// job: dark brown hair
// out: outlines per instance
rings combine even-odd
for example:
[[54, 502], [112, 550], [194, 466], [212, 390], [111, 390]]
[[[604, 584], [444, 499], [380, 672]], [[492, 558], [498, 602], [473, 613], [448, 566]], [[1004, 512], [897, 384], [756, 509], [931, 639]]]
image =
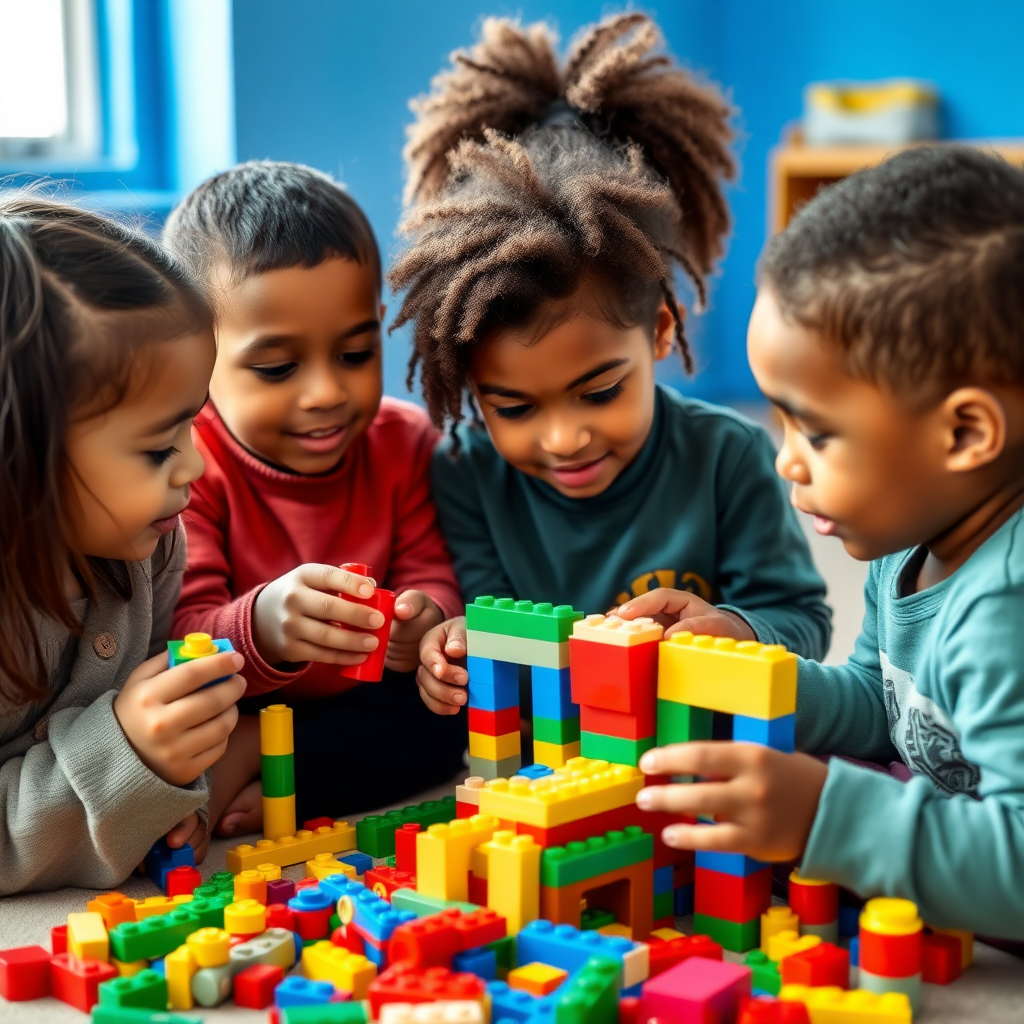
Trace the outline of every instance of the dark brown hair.
[[675, 316], [677, 340], [688, 371], [693, 367], [672, 282], [674, 264], [687, 273], [703, 305], [707, 280], [730, 224], [720, 180], [733, 175], [728, 107], [714, 87], [701, 85], [657, 50], [661, 35], [651, 19], [636, 13], [612, 17], [582, 33], [560, 67], [552, 31], [544, 23], [524, 28], [504, 18], [484, 21], [479, 44], [452, 55], [452, 67], [434, 78], [432, 93], [411, 104], [419, 119], [409, 129], [407, 214], [400, 228], [411, 240], [388, 277], [393, 287], [406, 293], [394, 327], [414, 323], [410, 385], [418, 365], [426, 404], [436, 426], [461, 420], [469, 351], [493, 326], [530, 324], [546, 302], [574, 295], [583, 285], [615, 326], [653, 326], [658, 307], [666, 301]]
[[1024, 171], [995, 155], [962, 145], [910, 149], [821, 191], [766, 248], [759, 269], [759, 284], [774, 293], [784, 317], [816, 332], [841, 349], [850, 375], [885, 385], [913, 401], [931, 401], [942, 390], [965, 383], [1024, 383]]
[[91, 592], [98, 577], [127, 597], [123, 573], [116, 573], [116, 564], [73, 555], [67, 544], [72, 472], [67, 455], [67, 429], [77, 416], [98, 414], [121, 400], [128, 386], [138, 349], [149, 341], [174, 337], [210, 320], [204, 299], [186, 275], [158, 245], [137, 232], [96, 215], [25, 192], [0, 199], [0, 495], [0, 696], [17, 705], [46, 695], [47, 684], [36, 616], [50, 617], [77, 633], [81, 628], [65, 595], [65, 574], [69, 565]]

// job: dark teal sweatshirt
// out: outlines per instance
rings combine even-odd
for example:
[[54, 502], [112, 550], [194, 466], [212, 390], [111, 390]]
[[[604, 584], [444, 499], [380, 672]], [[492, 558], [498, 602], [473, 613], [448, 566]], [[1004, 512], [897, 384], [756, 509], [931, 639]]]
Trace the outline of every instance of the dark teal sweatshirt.
[[815, 569], [783, 484], [774, 471], [774, 448], [764, 430], [731, 411], [690, 399], [658, 386], [652, 431], [636, 458], [602, 495], [581, 499], [565, 497], [549, 485], [512, 467], [497, 453], [484, 427], [460, 425], [461, 448], [453, 459], [448, 440], [438, 447], [433, 464], [434, 495], [463, 593], [468, 601], [485, 594], [569, 604], [588, 613], [601, 612], [658, 586], [687, 590], [744, 616], [762, 643], [780, 643], [804, 657], [822, 659], [829, 645], [831, 612], [824, 601], [825, 585]]

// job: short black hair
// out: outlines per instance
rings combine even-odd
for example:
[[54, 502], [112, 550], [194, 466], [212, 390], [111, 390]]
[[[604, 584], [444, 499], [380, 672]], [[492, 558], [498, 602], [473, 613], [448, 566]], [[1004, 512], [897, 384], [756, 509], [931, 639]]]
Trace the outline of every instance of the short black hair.
[[965, 383], [1024, 385], [1024, 170], [989, 152], [960, 144], [907, 149], [874, 168], [862, 170], [819, 192], [767, 246], [759, 268], [759, 283], [773, 293], [784, 317], [814, 331], [842, 350], [848, 372], [910, 397], [931, 400], [938, 391]]
[[380, 285], [382, 275], [380, 254], [369, 220], [348, 193], [328, 175], [305, 165], [272, 161], [249, 161], [208, 179], [189, 194], [171, 213], [164, 229], [164, 242], [198, 275], [205, 279], [213, 265], [223, 261], [240, 280], [254, 274], [297, 266], [310, 268], [335, 255], [371, 266]]

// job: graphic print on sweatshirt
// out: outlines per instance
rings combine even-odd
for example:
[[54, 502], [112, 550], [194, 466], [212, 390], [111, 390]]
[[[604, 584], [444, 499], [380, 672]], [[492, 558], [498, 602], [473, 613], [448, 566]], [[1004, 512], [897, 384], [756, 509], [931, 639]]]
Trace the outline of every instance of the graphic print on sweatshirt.
[[961, 751], [958, 732], [946, 713], [929, 697], [918, 692], [912, 674], [891, 664], [883, 650], [879, 654], [883, 678], [883, 691], [891, 740], [912, 772], [928, 777], [941, 790], [950, 795], [960, 793], [976, 796], [980, 782], [980, 769], [965, 759]]

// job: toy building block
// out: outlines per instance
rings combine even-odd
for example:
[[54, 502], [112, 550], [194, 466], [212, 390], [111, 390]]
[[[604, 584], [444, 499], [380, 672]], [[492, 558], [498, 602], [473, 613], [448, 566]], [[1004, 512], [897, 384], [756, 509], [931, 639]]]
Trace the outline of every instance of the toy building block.
[[695, 896], [695, 884], [691, 882], [685, 885], [677, 887], [673, 891], [673, 916], [677, 917], [686, 916], [691, 916], [694, 912]]
[[406, 823], [419, 823], [424, 829], [432, 824], [446, 823], [455, 818], [455, 796], [447, 796], [439, 800], [432, 800], [400, 809], [386, 812], [382, 815], [369, 815], [357, 822], [357, 844], [360, 851], [378, 859], [393, 856], [395, 852], [394, 835], [396, 830]]
[[520, 733], [517, 726], [516, 731], [499, 736], [488, 735], [483, 733], [469, 732], [469, 749], [471, 757], [495, 761], [500, 761], [519, 756], [521, 752], [520, 743]]
[[766, 993], [775, 996], [781, 989], [782, 981], [778, 964], [770, 960], [765, 952], [759, 949], [754, 949], [746, 954], [743, 963], [752, 970], [752, 985], [754, 991]]
[[555, 997], [555, 1024], [618, 1024], [618, 995], [621, 984], [621, 972], [619, 963], [598, 957], [589, 960], [579, 972], [570, 979]]
[[274, 704], [259, 710], [264, 830], [265, 839], [272, 840], [296, 834], [293, 710], [283, 704]]
[[284, 979], [275, 990], [275, 1003], [278, 1008], [305, 1006], [317, 1006], [328, 1003], [333, 996], [335, 991], [334, 987], [330, 982], [322, 981], [312, 981], [299, 976], [292, 976]]
[[101, 961], [79, 960], [68, 953], [52, 955], [49, 962], [50, 972], [50, 995], [86, 1013], [98, 1002], [98, 989], [100, 984], [118, 976], [115, 967]]
[[199, 968], [192, 950], [187, 944], [175, 949], [164, 958], [164, 964], [167, 992], [167, 1003], [172, 1010], [188, 1010], [193, 1008], [195, 1003], [191, 987], [193, 977]]
[[486, 596], [480, 597], [466, 607], [466, 624], [468, 629], [524, 639], [562, 643], [567, 641], [572, 632], [574, 622], [583, 619], [583, 612], [574, 610], [570, 605], [553, 606], [549, 603], [534, 604], [530, 601]]
[[636, 947], [637, 943], [618, 937], [606, 937], [595, 931], [580, 931], [574, 927], [562, 924], [554, 924], [546, 920], [538, 920], [530, 923], [516, 935], [516, 963], [542, 962], [575, 973], [593, 956], [613, 960], [621, 964], [626, 956]]
[[600, 931], [608, 925], [616, 923], [614, 914], [601, 908], [591, 907], [589, 906], [581, 910], [581, 917], [580, 930], [595, 930]]
[[572, 698], [575, 703], [638, 716], [642, 711], [655, 707], [658, 675], [658, 643], [646, 643], [629, 648], [593, 642], [573, 636], [569, 641]]
[[733, 740], [739, 742], [750, 742], [791, 754], [795, 748], [795, 713], [770, 719], [735, 715], [733, 721]]
[[302, 828], [309, 831], [312, 831], [320, 827], [329, 826], [333, 823], [333, 819], [328, 816], [321, 816], [303, 821]]
[[580, 720], [579, 716], [556, 719], [547, 718], [535, 715], [533, 719], [533, 733], [534, 741], [540, 740], [545, 743], [560, 745], [576, 742], [580, 740]]
[[254, 899], [266, 905], [271, 902], [268, 898], [268, 880], [264, 873], [258, 869], [249, 869], [234, 876], [233, 895], [236, 901], [244, 899]]
[[195, 867], [187, 865], [179, 865], [165, 874], [165, 894], [172, 898], [177, 895], [191, 895], [202, 883], [202, 877], [200, 873]]
[[663, 639], [664, 627], [650, 618], [640, 618], [632, 620], [625, 620], [615, 615], [590, 614], [572, 628], [572, 636], [578, 639], [609, 646], [630, 647], [658, 643]]
[[866, 971], [873, 975], [892, 978], [905, 978], [921, 974], [923, 961], [923, 923], [918, 915], [916, 905], [908, 900], [882, 897], [868, 900], [860, 916], [860, 956], [859, 965], [862, 973]]
[[[455, 786], [455, 795], [457, 811], [469, 807], [473, 808], [472, 813], [478, 813], [480, 792], [484, 787], [486, 780], [479, 776], [468, 776], [463, 783]], [[468, 817], [473, 815], [460, 813], [457, 817]]]
[[178, 848], [173, 849], [168, 846], [165, 839], [161, 838], [153, 846], [147, 854], [145, 860], [146, 875], [162, 890], [166, 890], [166, 875], [171, 869], [182, 865], [195, 866], [193, 847], [187, 843]]
[[68, 933], [67, 931], [68, 953], [80, 960], [93, 960], [108, 961], [110, 947], [108, 933], [102, 917], [98, 912], [70, 913], [67, 918]]
[[587, 732], [581, 732], [581, 753], [583, 757], [606, 760], [613, 763], [637, 766], [643, 754], [655, 746], [655, 739], [653, 735], [636, 740]]
[[768, 867], [766, 863], [738, 853], [728, 853], [716, 851], [697, 851], [695, 859], [695, 867], [708, 869], [734, 875], [745, 876], [753, 874]]
[[50, 931], [51, 943], [51, 953], [62, 953], [67, 951], [67, 924], [54, 926]]
[[[169, 669], [190, 661], [220, 653], [228, 653], [234, 651], [229, 639], [212, 639], [209, 634], [197, 632], [186, 635], [182, 641], [168, 641]], [[212, 686], [231, 678], [230, 674], [204, 684], [203, 689]]]
[[808, 879], [801, 876], [798, 870], [794, 869], [789, 876], [788, 894], [790, 906], [800, 919], [800, 929], [802, 934], [819, 934], [825, 941], [838, 942], [839, 894], [838, 886], [831, 882]]
[[521, 966], [509, 971], [506, 982], [510, 988], [527, 992], [536, 997], [542, 997], [548, 995], [560, 986], [569, 976], [569, 971], [549, 965], [535, 962]]
[[413, 1004], [394, 1003], [383, 1005], [379, 1019], [379, 1024], [486, 1024], [486, 1013], [481, 1003], [473, 1001], [457, 1001], [445, 1000], [436, 1002]]
[[[533, 742], [533, 754], [536, 762], [552, 769], [565, 766], [570, 760], [577, 758], [581, 755], [581, 744], [578, 740], [563, 744], [548, 743], [535, 738]], [[519, 774], [517, 769], [515, 774]]]
[[153, 970], [146, 969], [131, 977], [118, 977], [100, 984], [98, 988], [99, 1004], [105, 1006], [112, 1006], [146, 1008], [156, 1011], [166, 1011], [168, 1003], [168, 990], [166, 977]]
[[880, 995], [892, 993], [903, 994], [909, 999], [914, 1016], [920, 1013], [922, 996], [922, 976], [918, 974], [904, 977], [894, 977], [878, 975], [866, 970], [863, 966], [859, 964], [858, 971], [858, 982], [859, 988]]
[[759, 942], [759, 929], [760, 921], [757, 917], [745, 922], [735, 922], [713, 916], [700, 914], [695, 912], [693, 916], [693, 926], [695, 933], [709, 936], [726, 950], [737, 953], [744, 953], [757, 947]]
[[273, 1004], [275, 987], [283, 980], [284, 974], [280, 966], [266, 964], [253, 964], [235, 975], [233, 986], [233, 1001], [236, 1006], [257, 1010], [262, 1010]]
[[304, 940], [309, 940], [326, 938], [330, 931], [330, 919], [334, 909], [334, 902], [329, 894], [316, 887], [309, 887], [297, 891], [296, 895], [287, 905], [293, 914], [294, 932]]
[[456, 953], [452, 960], [451, 969], [457, 973], [472, 973], [486, 981], [497, 980], [497, 955], [494, 949], [485, 946]]
[[580, 901], [590, 896], [615, 914], [616, 920], [629, 926], [635, 939], [645, 939], [650, 933], [653, 923], [653, 869], [650, 859], [599, 874], [578, 882], [558, 887], [541, 886], [540, 907], [542, 917], [550, 921], [580, 926]]
[[356, 843], [356, 828], [343, 821], [337, 821], [329, 828], [321, 828], [313, 832], [299, 831], [293, 836], [287, 835], [274, 839], [259, 840], [254, 844], [241, 844], [228, 851], [226, 857], [228, 868], [233, 874], [268, 863], [283, 867], [303, 863], [319, 853], [339, 853], [354, 850]]
[[313, 878], [318, 881], [336, 874], [342, 874], [355, 879], [356, 873], [353, 867], [344, 863], [330, 853], [320, 853], [305, 863], [306, 878]]
[[[649, 966], [649, 977], [653, 977], [680, 962], [694, 956], [718, 960], [723, 959], [723, 948], [706, 935], [696, 935], [688, 936], [677, 933], [672, 929], [657, 929], [648, 940]], [[656, 932], [673, 932], [672, 937], [659, 940]]]
[[358, 955], [324, 940], [304, 948], [302, 956], [302, 968], [304, 976], [310, 980], [329, 981], [339, 990], [350, 993], [354, 999], [361, 1000], [366, 998], [370, 982], [377, 976], [377, 968], [364, 956]]
[[643, 1013], [647, 1016], [689, 1024], [715, 1020], [734, 1020], [738, 1013], [741, 1002], [751, 995], [752, 972], [748, 967], [730, 962], [691, 957], [644, 983], [642, 987], [642, 999]]
[[737, 922], [745, 922], [757, 917], [771, 906], [772, 873], [770, 867], [746, 876], [737, 876], [704, 868], [696, 867], [695, 872], [695, 913]]
[[[670, 865], [666, 865], [655, 869], [654, 874], [654, 891], [655, 895], [672, 891], [674, 887], [674, 868]], [[652, 852], [653, 850], [653, 836], [652, 838]]]
[[767, 953], [770, 959], [776, 962], [780, 962], [793, 954], [811, 949], [823, 943], [820, 937], [811, 935], [801, 936], [794, 931], [783, 931], [769, 937], [767, 945]]
[[653, 837], [638, 826], [628, 826], [622, 831], [611, 831], [602, 836], [594, 836], [582, 842], [569, 843], [566, 847], [547, 848], [541, 856], [541, 885], [557, 887], [573, 884], [619, 868], [649, 860], [653, 857]]
[[837, 988], [813, 988], [796, 985], [784, 985], [779, 994], [780, 1000], [784, 1002], [801, 1002], [808, 1008], [812, 1024], [911, 1024], [912, 1014], [910, 1002], [901, 992], [879, 995], [861, 989], [848, 991]]
[[52, 954], [38, 945], [12, 948], [0, 951], [0, 996], [9, 1001], [27, 1001], [42, 998], [50, 994], [50, 962]]
[[511, 779], [492, 780], [480, 793], [480, 812], [507, 820], [548, 828], [631, 804], [644, 783], [643, 775], [632, 767], [581, 758], [575, 758], [546, 778], [530, 781]]
[[513, 732], [518, 732], [520, 728], [520, 719], [518, 707], [514, 706], [494, 711], [477, 707], [469, 706], [467, 710], [468, 714], [468, 726], [470, 733], [474, 732], [492, 736], [498, 736]]
[[[569, 665], [569, 643], [514, 637], [471, 629], [467, 629], [467, 652], [474, 658], [534, 667], [561, 669]], [[470, 668], [470, 678], [472, 687], [472, 668]]]
[[202, 968], [223, 965], [229, 961], [230, 941], [230, 935], [226, 929], [209, 927], [200, 929], [188, 935], [185, 944], [191, 953], [198, 967]]
[[[961, 943], [962, 950], [961, 965], [962, 969], [966, 970], [973, 962], [974, 940], [974, 934], [968, 931], [958, 929], [930, 927], [932, 932], [939, 935], [951, 935], [957, 938]], [[53, 952], [58, 952], [55, 948]]]
[[695, 636], [688, 632], [679, 632], [660, 645], [658, 677], [658, 698], [730, 714], [767, 719], [795, 713], [797, 657], [778, 645], [765, 645], [752, 641], [739, 641], [723, 637]]
[[946, 986], [959, 978], [962, 972], [961, 958], [962, 954], [961, 940], [957, 936], [925, 933], [923, 943], [922, 982]]
[[229, 961], [233, 972], [237, 973], [255, 964], [278, 966], [284, 971], [290, 970], [296, 960], [296, 945], [294, 933], [280, 928], [268, 928], [263, 935], [232, 947], [229, 954]]
[[571, 700], [571, 671], [568, 667], [560, 669], [553, 669], [534, 667], [531, 671], [531, 687], [533, 715], [555, 720], [579, 717], [581, 708]]
[[127, 922], [117, 926], [109, 933], [111, 953], [123, 962], [162, 957], [185, 942], [187, 936], [202, 927], [197, 916], [188, 908], [181, 908], [162, 915], [156, 916], [134, 923]]
[[366, 872], [362, 883], [378, 896], [390, 902], [394, 892], [400, 888], [415, 889], [417, 882], [416, 876], [392, 867], [382, 865]]
[[468, 896], [468, 877], [472, 850], [492, 837], [499, 824], [497, 817], [483, 813], [467, 819], [457, 819], [447, 825], [435, 824], [416, 836], [417, 888], [423, 894], [449, 900], [466, 900]]
[[539, 881], [541, 858], [541, 850], [532, 837], [503, 830], [495, 832], [491, 840], [477, 848], [485, 860], [487, 873], [501, 880], [500, 884], [487, 888], [487, 906], [506, 919], [509, 933], [515, 935], [529, 922], [540, 916], [540, 894]]
[[797, 984], [812, 987], [836, 987], [844, 989], [849, 988], [850, 958], [848, 951], [830, 943], [824, 941], [815, 947], [795, 953], [784, 958], [779, 964], [779, 970], [784, 984]]
[[774, 998], [756, 997], [747, 1001], [743, 1004], [737, 1024], [812, 1024], [806, 1005], [799, 1002], [783, 1002]]
[[658, 747], [678, 743], [712, 739], [713, 712], [709, 710], [658, 698], [657, 703], [657, 719], [656, 740]]
[[[123, 922], [136, 920], [136, 901], [119, 892], [109, 892], [96, 897], [87, 903], [87, 911], [99, 913], [102, 917], [105, 925], [108, 930]], [[57, 952], [64, 950], [53, 950]]]
[[647, 705], [639, 708], [635, 714], [609, 710], [591, 705], [583, 705], [580, 709], [580, 727], [581, 731], [626, 739], [636, 740], [655, 737], [657, 725], [655, 702], [650, 700]]
[[416, 836], [424, 827], [418, 823], [407, 823], [395, 831], [395, 843], [396, 869], [415, 876], [417, 863], [416, 858]]
[[469, 769], [476, 776], [481, 777], [488, 781], [500, 778], [509, 778], [517, 774], [521, 765], [521, 755], [517, 754], [506, 759], [497, 761], [476, 757], [470, 757]]
[[427, 897], [412, 889], [396, 889], [392, 895], [391, 907], [397, 911], [409, 912], [416, 917], [427, 917], [453, 907], [469, 914], [481, 906], [473, 902], [443, 900], [433, 897]]
[[760, 948], [767, 954], [770, 938], [784, 932], [799, 935], [799, 918], [789, 906], [772, 906], [767, 908], [761, 916], [760, 936], [761, 940]]
[[519, 669], [516, 663], [501, 661], [486, 657], [478, 657], [471, 654], [467, 657], [468, 687], [468, 706], [495, 712], [519, 706]]
[[194, 901], [194, 895], [183, 894], [175, 897], [158, 896], [148, 897], [135, 903], [134, 909], [135, 913], [131, 921], [140, 922], [151, 917], [163, 915], [182, 908]]
[[252, 937], [265, 931], [266, 925], [266, 907], [253, 899], [248, 899], [230, 904], [224, 908], [224, 928], [230, 935]]
[[364, 1003], [358, 1002], [341, 1002], [310, 1007], [296, 1006], [280, 1008], [278, 1015], [280, 1024], [367, 1024], [369, 1016]]
[[394, 616], [396, 592], [378, 587], [373, 579], [373, 567], [365, 563], [350, 562], [341, 564], [342, 569], [360, 576], [368, 577], [375, 586], [372, 595], [365, 598], [348, 595], [343, 595], [345, 600], [369, 607], [381, 613], [383, 620], [380, 626], [368, 628], [347, 625], [346, 629], [359, 633], [367, 633], [377, 638], [379, 644], [360, 664], [341, 666], [339, 670], [341, 676], [361, 682], [380, 682], [383, 676], [384, 664], [390, 631]]
[[653, 916], [655, 921], [659, 921], [663, 919], [672, 919], [675, 915], [675, 906], [674, 893], [670, 891], [663, 893], [654, 895], [653, 904]]
[[454, 954], [478, 947], [505, 937], [507, 926], [505, 919], [490, 908], [481, 908], [466, 915], [456, 908], [449, 908], [437, 915], [408, 922], [395, 929], [390, 939], [390, 955], [392, 962], [404, 961], [415, 967], [450, 966]]
[[369, 999], [371, 1010], [375, 1017], [379, 1017], [382, 1007], [389, 1003], [421, 1003], [470, 1000], [484, 1004], [487, 993], [484, 981], [471, 974], [456, 974], [443, 967], [416, 968], [400, 961], [383, 972], [369, 985]]
[[365, 871], [373, 866], [373, 858], [363, 853], [355, 852], [357, 853], [346, 854], [337, 858], [343, 863], [349, 864], [355, 870], [357, 881], [365, 872]]
[[212, 897], [195, 898], [186, 906], [196, 920], [196, 927], [223, 927], [224, 908], [232, 902], [233, 898], [230, 893], [224, 892]]

